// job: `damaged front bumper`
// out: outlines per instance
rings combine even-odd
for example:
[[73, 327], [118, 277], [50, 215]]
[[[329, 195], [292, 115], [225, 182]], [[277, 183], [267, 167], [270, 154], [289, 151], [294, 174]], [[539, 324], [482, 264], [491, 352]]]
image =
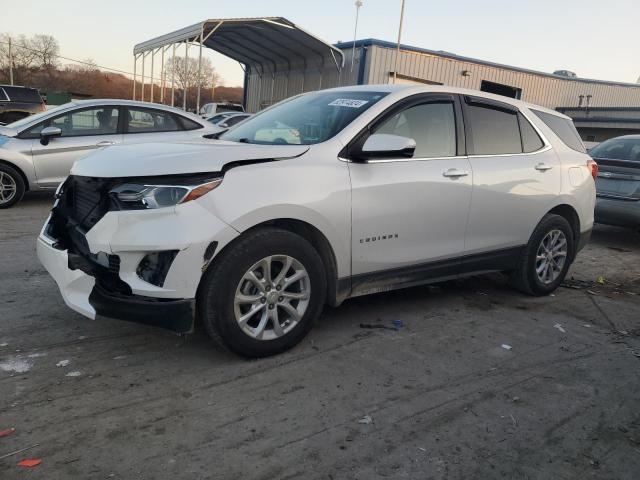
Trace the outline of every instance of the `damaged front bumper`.
[[203, 271], [221, 247], [237, 236], [238, 232], [220, 220], [209, 210], [195, 201], [182, 205], [154, 210], [114, 211], [106, 210], [91, 224], [84, 223], [74, 214], [70, 199], [60, 198], [56, 203], [38, 238], [37, 253], [41, 262], [57, 283], [65, 303], [72, 309], [89, 318], [105, 317], [156, 326], [185, 334], [193, 329], [196, 293]]

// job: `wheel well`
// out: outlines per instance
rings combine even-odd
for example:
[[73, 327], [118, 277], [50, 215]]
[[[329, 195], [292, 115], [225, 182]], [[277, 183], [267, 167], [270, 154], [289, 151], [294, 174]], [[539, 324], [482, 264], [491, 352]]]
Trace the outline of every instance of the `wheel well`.
[[295, 219], [283, 218], [279, 219], [270, 220], [254, 226], [248, 230], [252, 230], [266, 226], [274, 226], [291, 232], [301, 236], [311, 243], [320, 256], [325, 267], [327, 286], [327, 303], [335, 307], [339, 302], [338, 298], [337, 265], [335, 255], [329, 242], [322, 232], [312, 225], [303, 221]]
[[564, 217], [569, 223], [571, 225], [574, 236], [574, 242], [576, 246], [580, 239], [580, 221], [577, 213], [575, 209], [571, 206], [566, 204], [562, 204], [555, 207], [547, 213], [558, 215]]
[[0, 159], [0, 164], [6, 165], [16, 170], [21, 176], [24, 182], [25, 186], [25, 191], [29, 191], [29, 183], [27, 178], [23, 171], [17, 166], [16, 165], [6, 161]]

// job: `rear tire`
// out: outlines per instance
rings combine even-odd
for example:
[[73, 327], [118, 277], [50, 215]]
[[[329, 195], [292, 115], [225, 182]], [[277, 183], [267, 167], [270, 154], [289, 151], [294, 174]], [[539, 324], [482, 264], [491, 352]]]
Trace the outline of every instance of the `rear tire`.
[[253, 358], [275, 355], [291, 348], [304, 338], [321, 312], [326, 298], [326, 277], [323, 263], [318, 253], [306, 239], [294, 233], [278, 228], [263, 228], [245, 234], [221, 253], [203, 277], [197, 299], [199, 316], [211, 338], [232, 351], [244, 357]]
[[5, 164], [0, 164], [0, 209], [11, 207], [20, 201], [23, 197], [26, 189], [25, 187], [25, 183], [20, 173], [14, 168]]
[[548, 295], [558, 288], [563, 281], [575, 255], [575, 244], [573, 231], [569, 223], [564, 217], [553, 214], [547, 214], [540, 222], [534, 231], [520, 258], [517, 268], [511, 274], [511, 283], [513, 287], [522, 292], [530, 295], [539, 296]]

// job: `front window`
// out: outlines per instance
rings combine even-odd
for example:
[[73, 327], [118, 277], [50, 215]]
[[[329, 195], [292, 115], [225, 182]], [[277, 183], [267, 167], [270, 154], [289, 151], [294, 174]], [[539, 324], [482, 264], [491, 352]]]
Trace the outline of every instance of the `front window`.
[[596, 146], [589, 151], [589, 154], [594, 158], [598, 158], [624, 160], [640, 162], [640, 138], [634, 139], [615, 138], [606, 141]]
[[260, 144], [314, 144], [323, 142], [333, 137], [370, 107], [387, 94], [383, 92], [359, 91], [328, 91], [305, 94], [292, 98], [262, 112], [240, 124], [220, 137], [224, 140]]
[[55, 127], [60, 128], [62, 137], [68, 137], [87, 136], [116, 134], [118, 127], [119, 108], [116, 106], [100, 106], [102, 107], [91, 108], [80, 110], [75, 110], [53, 118], [41, 123], [30, 130], [29, 129], [28, 138], [37, 138], [45, 127]]
[[6, 126], [14, 129], [20, 130], [20, 128], [28, 125], [36, 123], [41, 120], [45, 118], [54, 116], [58, 112], [62, 111], [74, 106], [74, 103], [67, 103], [33, 115], [24, 118], [11, 123]]

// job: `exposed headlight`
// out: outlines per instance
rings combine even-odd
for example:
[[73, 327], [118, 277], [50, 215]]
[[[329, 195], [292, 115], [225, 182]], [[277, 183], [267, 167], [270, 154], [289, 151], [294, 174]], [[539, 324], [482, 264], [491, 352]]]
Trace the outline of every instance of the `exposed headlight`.
[[125, 183], [114, 188], [110, 191], [115, 197], [120, 207], [124, 209], [153, 209], [173, 206], [197, 199], [214, 189], [221, 184], [223, 178], [216, 178], [192, 185], [172, 185], [136, 183]]

